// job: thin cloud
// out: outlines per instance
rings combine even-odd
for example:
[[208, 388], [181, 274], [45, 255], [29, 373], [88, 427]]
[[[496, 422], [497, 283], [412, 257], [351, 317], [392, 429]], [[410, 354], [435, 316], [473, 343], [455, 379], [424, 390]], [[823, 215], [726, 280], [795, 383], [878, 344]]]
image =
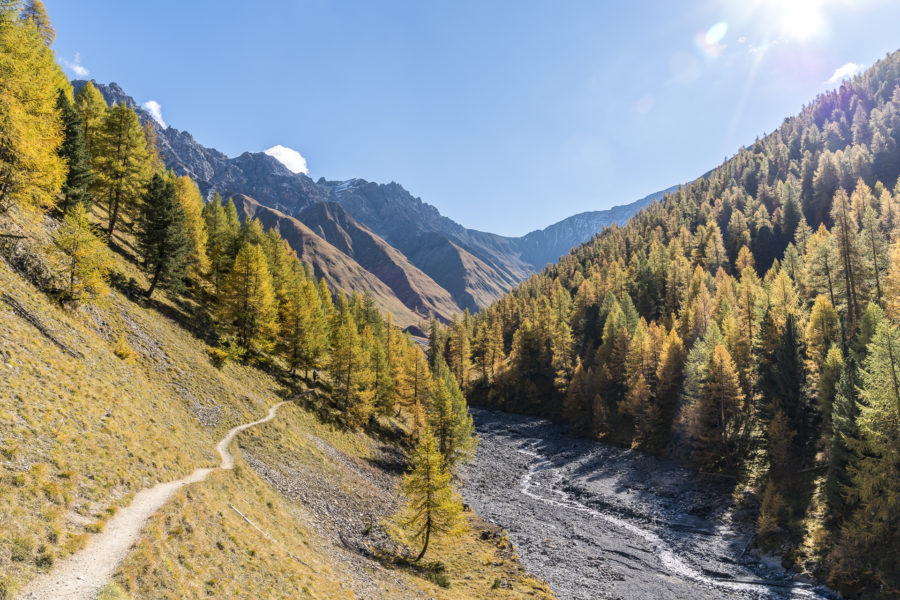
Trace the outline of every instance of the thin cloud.
[[74, 56], [74, 60], [70, 61], [66, 59], [61, 59], [62, 64], [73, 73], [76, 77], [83, 78], [88, 76], [90, 72], [86, 67], [81, 64], [81, 57], [79, 52], [76, 52]]
[[280, 145], [276, 145], [264, 151], [265, 154], [273, 157], [284, 165], [286, 168], [295, 173], [308, 174], [308, 168], [306, 160], [300, 153], [293, 149]]
[[149, 100], [142, 105], [143, 108], [146, 109], [153, 119], [163, 128], [167, 128], [167, 125], [163, 119], [161, 105], [157, 101], [153, 100]]
[[832, 75], [826, 82], [830, 84], [837, 84], [858, 74], [863, 70], [864, 66], [853, 62], [849, 62], [837, 68]]

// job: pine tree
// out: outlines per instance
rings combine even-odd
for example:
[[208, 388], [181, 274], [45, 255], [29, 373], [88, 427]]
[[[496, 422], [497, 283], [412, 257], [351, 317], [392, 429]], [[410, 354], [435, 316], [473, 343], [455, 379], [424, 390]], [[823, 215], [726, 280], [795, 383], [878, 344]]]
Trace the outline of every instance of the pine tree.
[[108, 222], [106, 234], [111, 243], [120, 214], [136, 207], [150, 177], [150, 157], [147, 150], [145, 137], [137, 116], [133, 110], [124, 105], [115, 105], [108, 112], [104, 120], [103, 129], [97, 144], [97, 152], [93, 160], [97, 198], [102, 198], [107, 202]]
[[46, 46], [34, 27], [20, 25], [10, 12], [0, 12], [0, 101], [2, 105], [0, 112], [0, 210], [5, 210], [14, 204], [29, 209], [46, 207], [54, 203], [66, 177], [65, 160], [57, 153], [64, 138], [61, 118], [56, 105], [60, 78], [64, 77], [55, 62], [52, 51]]
[[206, 253], [208, 238], [206, 223], [202, 215], [203, 199], [196, 183], [189, 176], [181, 176], [176, 179], [175, 184], [176, 195], [182, 211], [189, 244], [189, 252], [187, 258], [187, 275], [198, 280], [208, 272], [210, 263]]
[[63, 198], [60, 204], [60, 209], [64, 212], [76, 203], [81, 203], [88, 207], [91, 200], [89, 189], [93, 179], [90, 164], [90, 158], [86, 149], [83, 131], [80, 117], [63, 90], [59, 90], [57, 100], [57, 107], [60, 113], [64, 130], [64, 137], [58, 153], [66, 162], [68, 170], [66, 179], [62, 187]]
[[900, 439], [900, 336], [894, 324], [881, 320], [871, 341], [861, 377], [862, 385], [858, 419], [859, 441], [850, 445], [855, 450], [851, 470], [852, 483], [847, 489], [847, 501], [857, 506], [852, 517], [844, 523], [833, 556], [833, 572], [855, 574], [858, 579], [853, 587], [858, 590], [872, 589], [891, 597], [900, 593], [900, 540], [897, 517], [900, 512]]
[[456, 533], [462, 530], [462, 502], [452, 486], [452, 477], [439, 450], [435, 437], [429, 426], [421, 427], [417, 442], [411, 456], [409, 473], [403, 476], [402, 489], [407, 499], [407, 503], [400, 520], [415, 542], [422, 544], [422, 549], [414, 561], [421, 560], [427, 551], [432, 536]]
[[792, 461], [790, 465], [772, 465], [776, 469], [783, 469], [786, 474], [790, 468], [803, 464], [808, 458], [807, 452], [814, 437], [815, 411], [809, 400], [806, 384], [807, 380], [807, 372], [802, 357], [802, 348], [798, 328], [793, 316], [789, 315], [782, 330], [780, 338], [768, 360], [760, 361], [759, 389], [769, 404], [769, 417], [776, 412], [784, 413], [791, 431], [795, 433], [795, 443], [789, 453]]
[[859, 406], [858, 391], [861, 386], [857, 362], [852, 355], [845, 360], [835, 392], [832, 411], [828, 470], [825, 486], [826, 499], [832, 519], [843, 520], [848, 514], [847, 495], [852, 486], [851, 476], [853, 460], [853, 446], [858, 443], [858, 424]]
[[244, 244], [238, 252], [234, 265], [224, 282], [220, 303], [220, 318], [227, 331], [233, 336], [239, 348], [246, 351], [258, 352], [270, 350], [278, 331], [276, 303], [264, 253], [259, 245]]
[[65, 293], [66, 298], [79, 303], [92, 298], [105, 295], [109, 292], [108, 283], [110, 264], [103, 241], [95, 234], [89, 220], [85, 206], [81, 203], [75, 203], [66, 213], [55, 239], [55, 245], [66, 257], [64, 264], [67, 272], [67, 285]]
[[105, 118], [108, 111], [108, 107], [102, 95], [91, 82], [86, 82], [79, 90], [75, 97], [75, 109], [81, 116], [86, 149], [93, 166], [95, 162], [95, 158], [100, 150]]
[[171, 178], [155, 174], [152, 179], [140, 207], [137, 240], [143, 266], [151, 281], [147, 294], [148, 299], [158, 285], [177, 291], [182, 290], [187, 256], [190, 250], [190, 239], [186, 228], [184, 215], [176, 194], [176, 187]]
[[53, 44], [56, 36], [45, 7], [41, 0], [27, 0], [21, 13], [20, 18], [24, 24], [32, 26], [36, 29], [44, 43], [48, 47]]

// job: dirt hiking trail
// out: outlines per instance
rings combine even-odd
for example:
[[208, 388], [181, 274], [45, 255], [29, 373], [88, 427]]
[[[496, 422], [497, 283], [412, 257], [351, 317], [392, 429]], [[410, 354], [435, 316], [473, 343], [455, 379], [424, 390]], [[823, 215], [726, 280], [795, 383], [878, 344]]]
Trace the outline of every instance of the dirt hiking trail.
[[[130, 505], [118, 511], [114, 517], [108, 521], [102, 532], [92, 536], [85, 548], [64, 560], [49, 572], [38, 576], [27, 585], [19, 595], [20, 600], [94, 600], [137, 540], [146, 521], [171, 498], [183, 486], [202, 481], [216, 468], [200, 468], [184, 478], [169, 482], [161, 483], [137, 493]], [[228, 448], [238, 434], [248, 428], [271, 421], [276, 415], [277, 411], [285, 402], [281, 402], [271, 407], [264, 418], [232, 428], [216, 446], [221, 459], [218, 469], [233, 469], [235, 460]]]

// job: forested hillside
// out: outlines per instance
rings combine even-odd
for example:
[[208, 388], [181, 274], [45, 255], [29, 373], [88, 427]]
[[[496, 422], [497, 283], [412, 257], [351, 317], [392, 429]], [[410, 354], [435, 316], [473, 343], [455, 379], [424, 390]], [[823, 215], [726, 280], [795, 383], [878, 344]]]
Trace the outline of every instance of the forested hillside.
[[564, 420], [583, 435], [676, 458], [735, 481], [735, 492], [759, 507], [757, 546], [784, 551], [787, 561], [827, 581], [852, 597], [900, 595], [900, 299], [900, 54], [895, 52], [836, 90], [823, 94], [771, 134], [746, 147], [713, 171], [642, 210], [624, 226], [609, 228], [474, 317], [467, 314], [444, 330], [434, 326], [431, 338], [477, 403]]
[[378, 310], [371, 295], [330, 290], [294, 252], [278, 232], [217, 196], [207, 203], [192, 178], [164, 169], [153, 128], [142, 126], [135, 111], [124, 103], [110, 106], [90, 83], [74, 93], [50, 49], [55, 34], [41, 0], [0, 3], [0, 499], [0, 599], [12, 598], [27, 583], [83, 549], [137, 493], [211, 464], [220, 435], [242, 422], [262, 426], [266, 409], [276, 422], [257, 432], [248, 458], [183, 488], [143, 532], [134, 552], [121, 563], [103, 598], [256, 597], [392, 597], [405, 596], [473, 597], [503, 579], [507, 597], [547, 595], [546, 587], [527, 576], [500, 533], [464, 511], [452, 475], [476, 445], [465, 397], [444, 362], [427, 362], [421, 349]]

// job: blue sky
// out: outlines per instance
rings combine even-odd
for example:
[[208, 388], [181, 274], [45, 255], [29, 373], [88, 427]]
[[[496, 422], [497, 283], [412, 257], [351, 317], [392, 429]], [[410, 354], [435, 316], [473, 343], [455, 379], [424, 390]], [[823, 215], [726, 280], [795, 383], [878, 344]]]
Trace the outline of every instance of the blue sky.
[[218, 148], [230, 156], [280, 145], [302, 153], [312, 178], [396, 181], [466, 227], [519, 236], [581, 211], [608, 208], [698, 176], [762, 134], [769, 132], [844, 74], [850, 74], [900, 47], [900, 2], [889, 0], [590, 1], [365, 1], [307, 0], [242, 2], [202, 0], [126, 2], [119, 0], [44, 0], [58, 34], [54, 49], [70, 75], [117, 82], [140, 103], [155, 102], [166, 124], [190, 131], [201, 144]]

